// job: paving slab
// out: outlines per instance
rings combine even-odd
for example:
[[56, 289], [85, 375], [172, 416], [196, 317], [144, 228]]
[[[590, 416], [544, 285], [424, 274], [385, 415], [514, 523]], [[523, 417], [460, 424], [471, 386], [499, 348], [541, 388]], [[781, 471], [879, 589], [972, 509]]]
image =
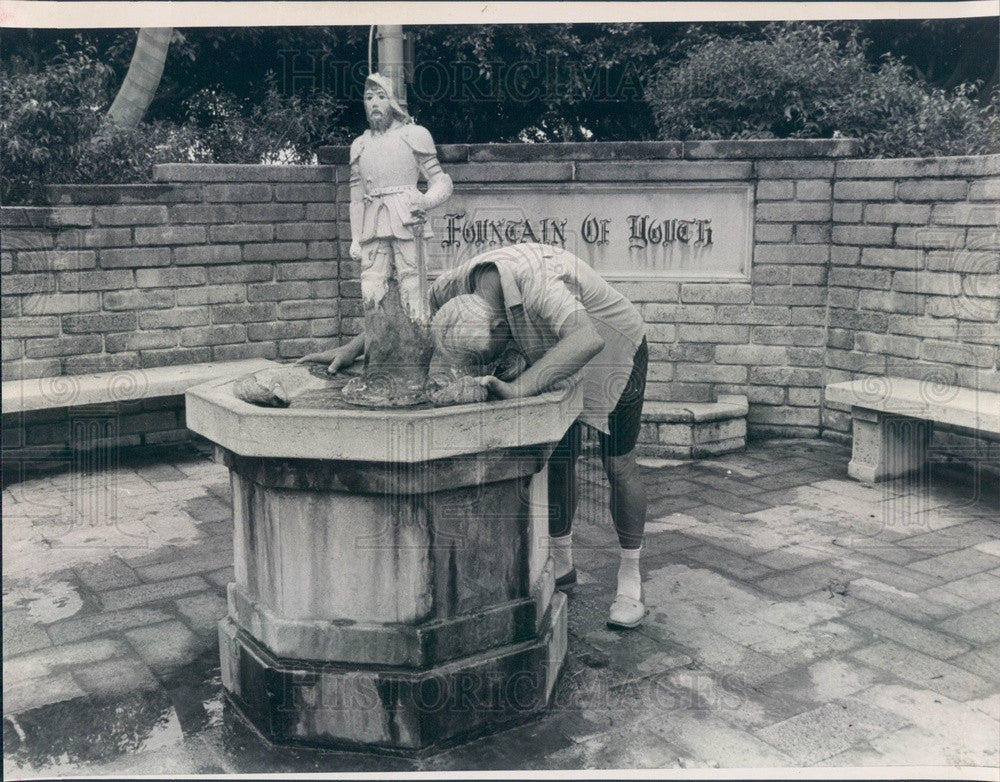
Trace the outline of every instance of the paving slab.
[[169, 614], [157, 609], [143, 608], [134, 608], [93, 613], [48, 625], [48, 632], [56, 644], [63, 644], [145, 625], [160, 623], [171, 618]]
[[971, 607], [978, 607], [984, 604], [1000, 600], [1000, 578], [990, 573], [979, 573], [951, 581], [941, 586], [926, 590], [925, 595], [933, 600], [944, 592], [960, 597], [967, 601]]
[[848, 749], [858, 742], [868, 741], [884, 733], [898, 729], [907, 725], [906, 720], [886, 710], [856, 701], [846, 699], [825, 704], [817, 708], [755, 732], [757, 736], [786, 754], [800, 764], [809, 765], [815, 764], [833, 755]]
[[3, 704], [4, 714], [8, 716], [35, 709], [50, 703], [68, 700], [86, 694], [68, 672], [30, 678], [22, 680], [5, 676], [5, 684], [3, 692]]
[[99, 563], [82, 565], [76, 569], [75, 573], [85, 586], [94, 591], [103, 591], [133, 585], [139, 583], [139, 579], [135, 572], [119, 558], [113, 557]]
[[961, 637], [975, 644], [985, 644], [993, 641], [1000, 640], [1000, 602], [974, 609], [957, 616], [942, 621], [936, 626], [941, 630]]
[[135, 571], [141, 580], [148, 583], [161, 582], [196, 574], [214, 571], [227, 566], [232, 563], [232, 549], [231, 544], [227, 547], [211, 547], [217, 550], [205, 552], [205, 547], [200, 546], [189, 555], [175, 561], [139, 567]]
[[947, 659], [955, 657], [971, 649], [971, 644], [905, 619], [877, 608], [867, 610], [856, 612], [845, 617], [844, 621], [849, 624], [870, 630], [875, 636], [887, 640], [891, 640], [939, 659]]
[[792, 598], [801, 597], [826, 588], [834, 589], [846, 584], [850, 577], [849, 572], [826, 563], [819, 563], [765, 578], [757, 579], [754, 584], [762, 590], [784, 597]]
[[[893, 743], [891, 734], [872, 740], [873, 748], [893, 755], [908, 750], [916, 750], [912, 764], [923, 762], [917, 759], [928, 756], [950, 758], [949, 764], [997, 767], [999, 737], [997, 721], [967, 704], [910, 685], [892, 684], [877, 684], [857, 695], [858, 700], [894, 713], [912, 725], [909, 735], [916, 729], [924, 736], [928, 746], [922, 750], [909, 740]], [[956, 734], [955, 725], [961, 725], [961, 731]]]
[[793, 698], [805, 703], [827, 702], [844, 698], [855, 694], [886, 678], [885, 672], [873, 669], [843, 655], [828, 656], [790, 670], [768, 681], [764, 685], [773, 696], [784, 698]]
[[129, 648], [120, 640], [108, 638], [84, 641], [62, 645], [9, 658], [4, 660], [3, 667], [5, 681], [21, 681], [42, 677], [81, 665], [126, 655], [130, 653]]
[[1000, 556], [995, 556], [982, 550], [983, 546], [989, 544], [978, 544], [977, 546], [961, 549], [910, 563], [909, 568], [924, 573], [931, 574], [950, 581], [955, 580], [981, 572], [990, 570], [1000, 567]]
[[[847, 595], [901, 616], [918, 621], [935, 621], [955, 614], [957, 610], [951, 601], [939, 600], [940, 588], [934, 588], [917, 593], [895, 587], [872, 578], [863, 577], [851, 580], [847, 586]], [[942, 597], [954, 597], [953, 593], [947, 592]]]
[[754, 557], [753, 561], [760, 563], [775, 571], [795, 570], [820, 561], [829, 559], [832, 555], [833, 548], [812, 543], [797, 543], [760, 554]]
[[789, 756], [747, 731], [736, 728], [711, 712], [699, 710], [690, 710], [672, 715], [671, 719], [652, 722], [648, 725], [654, 732], [679, 750], [681, 756], [695, 762], [690, 765], [707, 766], [713, 768], [730, 768], [753, 767], [762, 768], [792, 766], [796, 765], [795, 761]]
[[994, 643], [989, 645], [976, 648], [953, 658], [951, 662], [957, 666], [995, 683], [1000, 682], [1000, 643]]
[[982, 552], [990, 555], [994, 557], [1000, 557], [1000, 539], [996, 540], [992, 540], [975, 545], [974, 548]]
[[956, 550], [991, 542], [1000, 538], [1000, 532], [995, 523], [984, 522], [979, 519], [967, 521], [969, 508], [963, 512], [957, 512], [956, 517], [960, 522], [946, 529], [928, 531], [913, 535], [899, 541], [899, 545], [911, 549], [928, 557], [936, 556]]
[[182, 623], [174, 620], [126, 631], [124, 635], [145, 663], [155, 671], [166, 671], [181, 667], [205, 648], [205, 644]]
[[785, 666], [789, 667], [803, 664], [812, 660], [847, 651], [863, 645], [867, 639], [865, 635], [845, 624], [836, 621], [832, 621], [811, 626], [808, 633], [774, 634], [770, 638], [750, 644], [751, 648], [779, 661]]
[[960, 701], [983, 696], [995, 689], [996, 684], [947, 662], [941, 661], [891, 641], [870, 646], [853, 652], [851, 656], [870, 666], [884, 669], [914, 684]]
[[746, 559], [728, 550], [713, 546], [693, 546], [679, 549], [681, 558], [706, 566], [716, 571], [738, 579], [752, 579], [767, 575], [773, 572], [770, 568], [763, 564]]
[[173, 601], [177, 611], [190, 629], [197, 633], [212, 635], [216, 633], [219, 620], [227, 614], [227, 603], [225, 598], [217, 592], [203, 592], [179, 598]]
[[3, 611], [3, 659], [48, 647], [52, 643], [44, 627], [39, 623], [30, 618], [27, 609], [13, 610], [5, 607]]
[[150, 669], [140, 659], [126, 658], [87, 665], [74, 666], [72, 674], [74, 679], [86, 693], [99, 696], [120, 695], [127, 695], [131, 693], [156, 690], [160, 684]]
[[133, 607], [171, 599], [180, 595], [207, 590], [208, 584], [199, 576], [188, 576], [188, 577], [173, 579], [105, 592], [99, 596], [102, 605], [105, 610], [110, 610]]

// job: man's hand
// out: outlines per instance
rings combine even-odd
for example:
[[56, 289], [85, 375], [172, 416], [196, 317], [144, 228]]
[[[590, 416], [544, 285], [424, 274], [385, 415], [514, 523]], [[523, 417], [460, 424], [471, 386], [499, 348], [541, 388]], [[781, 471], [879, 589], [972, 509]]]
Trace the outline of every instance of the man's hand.
[[506, 382], [494, 376], [491, 375], [478, 378], [478, 380], [493, 396], [503, 400], [517, 398], [529, 395], [520, 383], [516, 382]]
[[354, 362], [356, 355], [349, 345], [345, 345], [340, 347], [316, 353], [308, 354], [299, 359], [294, 363], [328, 363], [327, 372], [333, 375], [342, 368], [348, 367]]
[[430, 396], [431, 402], [437, 406], [463, 404], [468, 404], [485, 401], [487, 397], [487, 390], [480, 384], [479, 379], [469, 376], [464, 376], [451, 382], [447, 382], [440, 378], [431, 380], [432, 390]]
[[360, 243], [356, 241], [352, 241], [350, 246], [349, 253], [351, 258], [356, 261], [362, 261], [362, 254], [361, 250]]

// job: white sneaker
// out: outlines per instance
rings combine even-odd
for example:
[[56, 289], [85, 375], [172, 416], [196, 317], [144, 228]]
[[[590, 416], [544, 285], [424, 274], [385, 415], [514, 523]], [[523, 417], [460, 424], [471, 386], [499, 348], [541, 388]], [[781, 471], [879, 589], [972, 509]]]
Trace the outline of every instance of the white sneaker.
[[641, 624], [648, 613], [648, 610], [642, 601], [618, 594], [611, 607], [607, 626], [612, 629], [633, 629]]

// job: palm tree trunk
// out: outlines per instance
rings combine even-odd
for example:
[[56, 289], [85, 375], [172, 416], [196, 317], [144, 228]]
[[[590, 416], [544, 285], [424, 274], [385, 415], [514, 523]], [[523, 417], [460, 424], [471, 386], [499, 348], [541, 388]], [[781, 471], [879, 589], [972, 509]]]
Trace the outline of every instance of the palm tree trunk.
[[162, 75], [173, 28], [141, 28], [139, 33], [128, 71], [114, 101], [107, 114], [107, 121], [121, 127], [135, 127], [140, 123], [148, 108], [159, 85]]

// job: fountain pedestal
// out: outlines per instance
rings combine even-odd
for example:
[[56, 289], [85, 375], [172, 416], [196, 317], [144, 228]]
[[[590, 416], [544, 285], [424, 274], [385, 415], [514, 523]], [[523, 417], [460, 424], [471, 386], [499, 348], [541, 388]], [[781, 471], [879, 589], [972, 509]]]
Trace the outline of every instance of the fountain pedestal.
[[543, 710], [549, 702], [566, 650], [566, 598], [555, 590], [547, 543], [546, 459], [581, 408], [577, 391], [555, 392], [528, 399], [421, 410], [259, 408], [234, 398], [230, 381], [196, 386], [187, 393], [188, 427], [217, 444], [217, 454], [229, 468], [233, 492], [235, 581], [229, 585], [229, 612], [219, 625], [223, 683], [235, 707], [269, 740], [351, 747], [417, 750], [494, 730]]

